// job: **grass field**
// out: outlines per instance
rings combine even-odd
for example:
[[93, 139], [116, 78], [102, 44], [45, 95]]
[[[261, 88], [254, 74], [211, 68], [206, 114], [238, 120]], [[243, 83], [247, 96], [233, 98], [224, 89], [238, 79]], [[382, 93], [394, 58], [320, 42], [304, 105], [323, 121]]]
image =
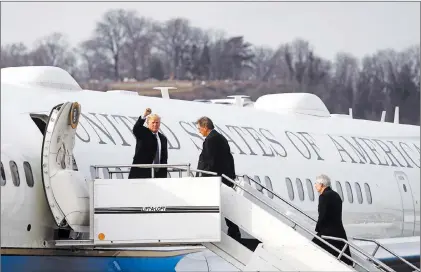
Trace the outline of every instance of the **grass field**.
[[116, 83], [108, 84], [108, 89], [113, 90], [126, 90], [135, 91], [143, 95], [151, 95], [160, 94], [159, 90], [154, 90], [153, 87], [174, 87], [178, 89], [170, 90], [169, 91], [170, 94], [175, 93], [180, 93], [193, 92], [195, 88], [194, 84], [192, 82], [184, 81], [159, 81], [154, 82], [134, 82], [120, 83], [122, 82]]
[[253, 101], [254, 100], [261, 95], [269, 93], [276, 93], [284, 91], [291, 91], [291, 86], [286, 85], [281, 82], [273, 82], [269, 83], [254, 81], [233, 81], [217, 80], [204, 82], [199, 81], [168, 80], [164, 81], [146, 80], [148, 81], [132, 82], [92, 83], [85, 84], [82, 88], [93, 90], [103, 91], [112, 90], [122, 90], [133, 91], [145, 96], [154, 96], [158, 97], [162, 95], [159, 90], [154, 90], [153, 87], [174, 87], [178, 89], [168, 90], [171, 98], [187, 100], [200, 99], [210, 99], [225, 98], [229, 95], [249, 95]]

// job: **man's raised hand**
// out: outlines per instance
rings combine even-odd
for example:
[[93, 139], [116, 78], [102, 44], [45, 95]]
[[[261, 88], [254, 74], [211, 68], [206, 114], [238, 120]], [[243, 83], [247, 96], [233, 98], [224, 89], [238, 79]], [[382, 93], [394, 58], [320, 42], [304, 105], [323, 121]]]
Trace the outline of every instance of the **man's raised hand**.
[[144, 115], [144, 117], [147, 117], [150, 113], [151, 115], [152, 110], [150, 108], [146, 108]]

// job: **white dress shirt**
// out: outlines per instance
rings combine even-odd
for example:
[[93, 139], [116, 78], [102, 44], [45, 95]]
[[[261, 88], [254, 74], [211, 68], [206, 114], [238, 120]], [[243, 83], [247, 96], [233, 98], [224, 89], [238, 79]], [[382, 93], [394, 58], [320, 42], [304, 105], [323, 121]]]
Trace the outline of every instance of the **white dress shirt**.
[[154, 133], [154, 134], [157, 139], [158, 146], [159, 162], [160, 164], [161, 156], [161, 145], [160, 138], [158, 134], [159, 133]]

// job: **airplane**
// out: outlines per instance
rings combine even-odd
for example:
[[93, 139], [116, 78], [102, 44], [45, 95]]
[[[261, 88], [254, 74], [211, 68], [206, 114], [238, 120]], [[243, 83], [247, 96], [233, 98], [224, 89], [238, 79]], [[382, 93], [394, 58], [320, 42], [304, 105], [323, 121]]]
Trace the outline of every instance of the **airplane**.
[[[317, 218], [317, 194], [314, 189], [315, 176], [323, 173], [331, 177], [333, 188], [343, 199], [343, 221], [348, 237], [359, 237], [381, 241], [400, 256], [419, 267], [420, 251], [420, 135], [419, 126], [336, 117], [332, 116], [321, 99], [312, 94], [296, 93], [265, 95], [256, 100], [252, 107], [230, 106], [164, 98], [129, 95], [123, 92], [102, 92], [83, 90], [67, 72], [57, 67], [34, 66], [2, 68], [1, 98], [1, 271], [55, 271], [59, 266], [61, 271], [189, 271], [227, 271], [235, 268], [202, 246], [144, 247], [140, 248], [86, 249], [60, 248], [48, 243], [64, 233], [58, 227], [45, 192], [42, 169], [43, 145], [51, 111], [59, 104], [76, 100], [82, 108], [74, 148], [74, 168], [87, 179], [93, 179], [91, 165], [112, 165], [131, 164], [134, 152], [135, 140], [131, 131], [136, 120], [148, 106], [162, 118], [161, 130], [168, 138], [169, 164], [189, 163], [196, 166], [203, 140], [194, 123], [200, 116], [209, 116], [229, 142], [234, 157], [237, 175], [275, 203], [281, 202], [274, 194], [294, 205], [313, 218]], [[386, 254], [378, 259], [390, 265], [399, 265], [397, 258]], [[102, 177], [107, 178], [109, 173], [103, 171]], [[116, 174], [127, 179], [126, 174]]]

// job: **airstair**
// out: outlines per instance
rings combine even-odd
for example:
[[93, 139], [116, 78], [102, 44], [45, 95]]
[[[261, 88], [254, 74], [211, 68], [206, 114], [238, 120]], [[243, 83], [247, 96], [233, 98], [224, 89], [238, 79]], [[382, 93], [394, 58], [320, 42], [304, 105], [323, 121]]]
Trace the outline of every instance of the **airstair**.
[[[349, 241], [344, 241], [345, 247], [340, 251], [327, 242], [338, 238], [332, 237], [319, 237], [295, 219], [283, 212], [286, 208], [263, 195], [249, 185], [227, 177], [193, 177], [193, 172], [212, 173], [193, 169], [188, 165], [112, 165], [92, 166], [95, 179], [88, 181], [90, 194], [89, 233], [80, 233], [79, 237], [88, 236], [83, 240], [55, 240], [55, 246], [98, 247], [126, 247], [180, 245], [195, 245], [200, 243], [242, 271], [395, 271]], [[169, 172], [179, 172], [179, 178], [123, 179], [121, 174], [129, 172], [121, 170], [129, 167], [154, 168], [166, 167]], [[253, 251], [221, 231], [221, 221], [224, 217], [229, 219], [260, 242]], [[338, 256], [333, 256], [310, 241], [315, 237], [338, 252]], [[309, 216], [293, 205], [285, 201], [285, 206], [301, 214], [304, 220], [309, 220]], [[355, 263], [352, 267], [343, 263], [340, 259], [344, 254]], [[235, 184], [234, 190], [220, 182], [222, 178], [226, 179]], [[348, 246], [354, 251], [351, 257], [344, 253]], [[103, 173], [108, 175], [100, 179], [100, 169], [107, 169]], [[112, 178], [116, 173], [121, 178]], [[281, 199], [275, 192], [269, 191]]]
[[[189, 164], [173, 165], [100, 165], [91, 167], [93, 178], [88, 180], [73, 166], [73, 150], [75, 139], [75, 132], [80, 112], [80, 104], [68, 102], [54, 107], [50, 115], [43, 143], [41, 165], [44, 188], [51, 211], [59, 229], [64, 229], [71, 233], [66, 237], [59, 237], [51, 242], [58, 247], [87, 248], [158, 247], [202, 244], [209, 249], [242, 271], [395, 271], [351, 242], [344, 241], [345, 247], [338, 250], [327, 242], [338, 238], [332, 237], [319, 237], [311, 230], [312, 218], [261, 184], [259, 184], [283, 202], [284, 206], [263, 195], [246, 183], [223, 176], [216, 176], [206, 177], [194, 177], [193, 173], [207, 173], [204, 171], [191, 169]], [[223, 218], [228, 218], [251, 236], [261, 242], [254, 248], [249, 248], [225, 234], [221, 229]], [[123, 174], [133, 167], [150, 168], [152, 175], [151, 179], [126, 179]], [[154, 168], [167, 168], [168, 172], [178, 172], [180, 177], [154, 178]], [[333, 256], [312, 242], [311, 239], [317, 239], [337, 252], [339, 256]], [[349, 267], [340, 260], [343, 255], [350, 258], [355, 265]], [[222, 183], [222, 177], [235, 185], [233, 189]], [[345, 254], [346, 247], [350, 247], [353, 251], [352, 257]]]
[[[268, 203], [273, 207], [277, 214], [284, 213], [284, 217], [288, 217], [288, 221], [293, 225], [291, 227], [301, 234], [310, 239], [315, 236], [309, 229], [314, 229], [317, 222], [317, 220], [312, 217], [268, 188], [260, 182], [246, 175], [241, 176], [237, 176], [237, 181], [240, 180], [240, 184], [244, 187], [240, 191], [245, 197], [251, 200], [256, 196]], [[353, 237], [350, 239], [360, 242], [364, 242], [367, 244], [373, 244], [374, 248], [372, 254], [368, 253], [359, 246], [335, 237], [322, 236], [323, 239], [328, 241], [331, 240], [341, 241], [345, 243], [350, 247], [351, 255], [353, 256], [358, 255], [364, 259], [376, 265], [377, 268], [386, 271], [395, 271], [374, 257], [381, 249], [383, 254], [392, 257], [392, 256], [401, 262], [403, 267], [407, 266], [412, 271], [419, 271], [421, 270], [376, 240], [372, 239]], [[266, 189], [268, 195], [273, 196], [271, 199], [263, 193]], [[273, 197], [280, 201], [273, 201]], [[345, 251], [344, 247], [341, 252]], [[338, 255], [338, 260], [341, 255]], [[278, 217], [281, 221], [283, 219]], [[252, 186], [253, 183], [256, 186]], [[372, 247], [367, 247], [367, 249]]]

